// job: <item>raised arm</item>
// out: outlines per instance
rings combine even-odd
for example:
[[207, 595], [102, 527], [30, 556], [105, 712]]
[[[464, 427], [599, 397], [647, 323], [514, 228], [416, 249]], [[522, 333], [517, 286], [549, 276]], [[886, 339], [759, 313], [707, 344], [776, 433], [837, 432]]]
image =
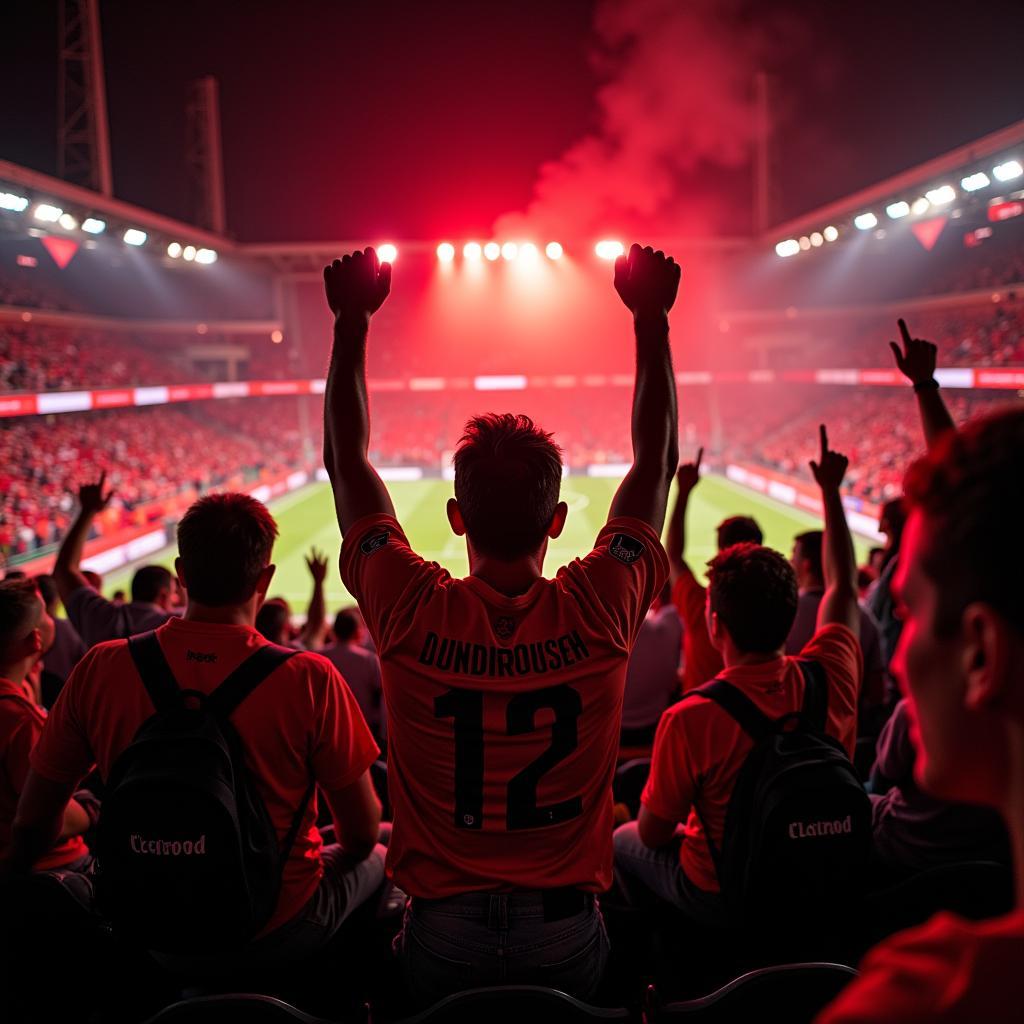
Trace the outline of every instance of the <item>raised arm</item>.
[[631, 423], [633, 454], [633, 464], [613, 498], [610, 517], [628, 516], [647, 522], [659, 535], [663, 528], [669, 487], [678, 463], [678, 418], [675, 381], [670, 353], [668, 315], [676, 297], [680, 276], [680, 266], [660, 252], [634, 244], [627, 255], [616, 260], [614, 284], [619, 296], [633, 315], [636, 341], [636, 374]]
[[91, 585], [81, 571], [80, 565], [89, 531], [96, 516], [108, 506], [114, 491], [104, 491], [106, 475], [105, 470], [97, 483], [83, 485], [78, 492], [80, 510], [59, 548], [53, 572], [53, 576], [63, 603], [67, 607], [71, 595], [80, 588]]
[[955, 424], [939, 392], [939, 385], [934, 376], [937, 362], [937, 345], [922, 339], [912, 338], [903, 319], [898, 319], [903, 346], [902, 352], [896, 342], [890, 342], [897, 367], [912, 384], [916, 397], [928, 449], [932, 450], [939, 439], [948, 431], [955, 430]]
[[299, 639], [307, 649], [314, 650], [321, 646], [326, 623], [326, 607], [324, 587], [328, 566], [328, 559], [314, 547], [305, 560], [313, 582], [313, 586], [305, 623]]
[[671, 577], [673, 581], [688, 568], [685, 558], [685, 520], [690, 495], [701, 479], [699, 473], [703, 455], [703, 446], [698, 452], [695, 462], [681, 465], [676, 473], [677, 493], [675, 504], [669, 519], [668, 530], [665, 545], [670, 565]]
[[374, 248], [344, 256], [323, 270], [328, 303], [335, 319], [331, 357], [326, 386], [324, 412], [324, 463], [332, 485], [338, 522], [343, 536], [358, 519], [376, 513], [394, 514], [394, 507], [386, 488], [368, 460], [369, 418], [366, 378], [366, 345], [370, 318], [389, 294], [391, 281], [391, 264], [379, 262]]
[[810, 462], [813, 474], [821, 490], [824, 509], [823, 567], [825, 590], [818, 612], [817, 628], [834, 623], [845, 625], [858, 635], [860, 625], [855, 551], [842, 503], [840, 489], [848, 464], [846, 456], [829, 449], [826, 427], [820, 425], [821, 454], [819, 462]]

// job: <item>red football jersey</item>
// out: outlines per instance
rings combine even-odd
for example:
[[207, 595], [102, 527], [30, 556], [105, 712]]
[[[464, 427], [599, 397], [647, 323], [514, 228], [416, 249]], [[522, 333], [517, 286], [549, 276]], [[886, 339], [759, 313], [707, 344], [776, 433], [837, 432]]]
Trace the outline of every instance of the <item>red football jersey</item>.
[[667, 558], [653, 529], [637, 519], [612, 519], [599, 534], [594, 551], [560, 569], [554, 579], [538, 579], [525, 594], [507, 598], [473, 576], [459, 580], [413, 553], [395, 518], [375, 514], [352, 526], [341, 549], [341, 579], [358, 601], [381, 658], [389, 735], [389, 784], [395, 824], [388, 852], [388, 873], [413, 897], [439, 898], [471, 891], [502, 891], [570, 886], [602, 892], [611, 886], [613, 810], [611, 784], [615, 767], [628, 656], [646, 611], [668, 576]]

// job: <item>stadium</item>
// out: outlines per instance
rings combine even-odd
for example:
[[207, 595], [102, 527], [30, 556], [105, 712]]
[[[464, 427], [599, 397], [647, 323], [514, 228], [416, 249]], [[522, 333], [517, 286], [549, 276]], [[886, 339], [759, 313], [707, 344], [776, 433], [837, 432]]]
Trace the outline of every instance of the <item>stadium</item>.
[[[937, 149], [923, 141], [896, 174], [853, 173], [856, 189], [785, 218], [775, 216], [786, 102], [773, 106], [770, 74], [751, 80], [749, 139], [714, 172], [742, 219], [700, 231], [636, 171], [634, 206], [609, 200], [585, 145], [545, 164], [525, 211], [452, 217], [452, 234], [397, 228], [390, 210], [368, 220], [354, 199], [347, 215], [365, 231], [292, 241], [229, 225], [233, 123], [222, 115], [219, 77], [191, 77], [181, 108], [188, 203], [129, 201], [116, 189], [110, 137], [120, 129], [104, 90], [106, 2], [59, 2], [56, 163], [48, 168], [0, 157], [0, 586], [0, 726], [0, 753], [13, 765], [22, 702], [40, 737], [0, 800], [0, 899], [5, 903], [0, 1001], [12, 1020], [45, 1021], [76, 1010], [92, 1021], [319, 1020], [430, 1021], [743, 1019], [757, 1007], [789, 1020], [1014, 1019], [1012, 967], [1023, 954], [1021, 817], [1005, 811], [1019, 770], [1024, 638], [1016, 587], [1023, 450], [1007, 439], [1024, 417], [1024, 119]], [[265, 722], [295, 749], [244, 758], [285, 853], [325, 877], [346, 857], [346, 900], [361, 896], [308, 950], [289, 930], [318, 898], [312, 889], [282, 917], [292, 864], [278, 867], [268, 910], [242, 941], [148, 943], [179, 910], [234, 884], [202, 875], [199, 840], [177, 828], [180, 795], [129, 833], [138, 861], [154, 835], [164, 893], [139, 920], [150, 890], [85, 911], [78, 878], [114, 892], [119, 864], [109, 838], [121, 822], [128, 742], [157, 701], [107, 751], [109, 707], [135, 708], [136, 695], [96, 696], [108, 674], [152, 698], [135, 638], [189, 625], [198, 607], [203, 628], [241, 629], [285, 660], [258, 693]], [[692, 689], [757, 679], [770, 662], [779, 677], [763, 691], [805, 695], [776, 713], [809, 722], [814, 665], [829, 688], [813, 755], [826, 763], [787, 834], [804, 847], [780, 867], [770, 911], [735, 906], [713, 835], [737, 844], [734, 803], [700, 803], [748, 735], [724, 743], [715, 698], [683, 700]], [[705, 33], [710, 51], [742, 7], [601, 1], [593, 31], [624, 61], [601, 88], [613, 116], [639, 73], [621, 53], [658, 53], [657, 34]], [[914, 610], [910, 537], [934, 528], [949, 564], [940, 592], [996, 609], [969, 640], [928, 662], [899, 635]], [[244, 527], [224, 517], [198, 543], [190, 509], [242, 516], [209, 496], [248, 495], [277, 521], [271, 571], [235, 602], [210, 598]], [[992, 751], [988, 770], [930, 748], [944, 738], [927, 713], [925, 681], [998, 647], [1003, 696], [978, 696], [990, 682], [974, 669], [957, 757]], [[536, 513], [550, 493], [522, 475], [550, 439], [537, 433], [516, 463], [508, 450], [537, 425], [558, 444], [562, 473], [523, 580], [511, 508]], [[489, 683], [429, 679], [420, 630], [491, 646]], [[779, 638], [745, 648], [726, 586], [759, 571], [760, 627], [794, 604]], [[529, 638], [569, 680], [535, 682], [511, 637], [526, 628], [541, 578], [561, 595]], [[960, 915], [935, 939], [949, 944], [899, 988], [902, 930], [931, 928], [934, 913]], [[86, 817], [33, 849], [32, 802], [49, 784]], [[664, 377], [640, 378], [654, 318], [643, 304], [669, 257], [679, 284], [659, 310]], [[588, 919], [587, 955], [564, 934], [538, 962], [522, 951], [549, 941], [514, 921], [566, 922]], [[284, 776], [315, 758], [333, 724], [335, 768], [314, 771], [292, 829], [280, 807], [304, 793]], [[166, 673], [204, 706], [225, 673], [184, 678], [164, 639]], [[26, 585], [57, 634], [23, 652]], [[643, 450], [672, 455], [645, 499], [637, 498]], [[882, 834], [891, 805], [904, 800], [914, 836]], [[946, 488], [938, 499], [906, 474], [920, 459]], [[514, 693], [500, 666], [524, 685], [503, 714], [472, 702]], [[354, 647], [370, 694], [329, 651]], [[488, 441], [488, 412], [530, 417]], [[293, 739], [309, 689], [316, 739]], [[638, 862], [672, 848], [674, 881]], [[902, 791], [892, 750], [897, 727], [909, 759]], [[994, 957], [988, 975], [969, 977], [970, 951]], [[861, 827], [869, 832], [856, 872], [845, 862]], [[731, 915], [709, 926], [711, 885]], [[844, 925], [822, 923], [807, 909], [826, 901]], [[285, 672], [296, 704], [271, 705]], [[937, 979], [960, 970], [963, 992], [955, 997]], [[564, 694], [607, 688], [575, 710]], [[377, 815], [368, 846], [352, 822]], [[1009, 798], [988, 797], [984, 781], [997, 775]], [[434, 818], [440, 785], [454, 790], [441, 818]], [[218, 660], [191, 638], [188, 661]], [[49, 977], [23, 951], [46, 948]], [[799, 644], [793, 622], [814, 597]], [[801, 851], [829, 838], [821, 863]], [[373, 307], [360, 273], [386, 296]], [[438, 744], [450, 718], [454, 755]], [[923, 742], [931, 774], [912, 763]], [[247, 942], [270, 958], [246, 961]]]

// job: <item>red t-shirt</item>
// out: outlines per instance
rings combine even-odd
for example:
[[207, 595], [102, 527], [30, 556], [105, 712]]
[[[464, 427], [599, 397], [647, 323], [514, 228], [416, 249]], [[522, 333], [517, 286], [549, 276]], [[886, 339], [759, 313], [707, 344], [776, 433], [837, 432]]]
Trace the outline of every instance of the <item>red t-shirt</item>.
[[[29, 769], [31, 753], [38, 741], [47, 717], [46, 711], [27, 698], [24, 688], [6, 679], [0, 678], [0, 852], [9, 844], [17, 804]], [[59, 842], [35, 862], [34, 869], [45, 870], [66, 866], [89, 853], [88, 848], [81, 836], [73, 836]]]
[[[378, 755], [379, 751], [346, 684], [331, 663], [317, 654], [297, 653], [275, 671], [233, 712], [231, 719], [245, 747], [246, 764], [282, 842], [313, 777], [323, 790], [341, 790], [358, 780]], [[73, 671], [54, 706], [30, 762], [40, 775], [57, 782], [78, 782], [95, 762], [103, 779], [154, 709], [124, 640], [95, 645]], [[209, 694], [266, 640], [251, 627], [201, 623], [173, 618], [157, 630], [161, 648], [180, 687]], [[316, 797], [314, 793], [284, 869], [278, 904], [264, 933], [294, 918], [314, 893], [322, 873]]]
[[600, 531], [594, 552], [560, 569], [554, 579], [538, 579], [524, 595], [505, 597], [474, 576], [455, 581], [445, 569], [414, 554], [394, 517], [378, 515], [361, 519], [346, 535], [341, 554], [342, 581], [357, 599], [380, 656], [389, 732], [389, 788], [394, 810], [394, 830], [388, 850], [388, 870], [399, 886], [411, 895], [434, 899], [471, 891], [502, 891], [570, 886], [599, 892], [611, 887], [613, 810], [611, 783], [616, 760], [628, 656], [647, 609], [667, 576], [667, 559], [656, 534], [643, 522], [626, 518], [612, 520]]
[[688, 692], [720, 674], [723, 668], [722, 655], [712, 644], [707, 628], [705, 612], [706, 588], [701, 585], [688, 567], [684, 567], [672, 588], [672, 599], [684, 623], [683, 647], [684, 651], [683, 692]]
[[1004, 917], [977, 922], [965, 920], [948, 913], [939, 914], [925, 924], [893, 936], [871, 951], [860, 966], [860, 974], [817, 1019], [819, 1024], [851, 1024], [879, 1022], [991, 1022], [1019, 1019], [1021, 1012], [1021, 968], [1024, 963], [1024, 907]]
[[[680, 858], [683, 871], [698, 889], [718, 893], [719, 884], [702, 823], [707, 823], [716, 846], [721, 847], [728, 805], [737, 776], [755, 742], [726, 711], [702, 695], [677, 703], [663, 714], [656, 734], [650, 775], [641, 799], [653, 814], [667, 821], [685, 822]], [[828, 709], [826, 731], [843, 744], [851, 758], [855, 749], [858, 693], [863, 668], [858, 638], [844, 625], [824, 626], [804, 648], [799, 657], [819, 662], [827, 673]], [[718, 676], [736, 686], [766, 715], [774, 719], [802, 707], [805, 682], [794, 657], [780, 657], [768, 662], [725, 669]]]

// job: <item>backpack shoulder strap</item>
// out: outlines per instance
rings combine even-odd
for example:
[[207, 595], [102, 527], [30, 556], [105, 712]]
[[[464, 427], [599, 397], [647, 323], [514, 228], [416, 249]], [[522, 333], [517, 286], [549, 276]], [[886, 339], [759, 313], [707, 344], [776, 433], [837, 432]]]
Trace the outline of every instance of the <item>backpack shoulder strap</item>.
[[273, 644], [264, 644], [244, 661], [209, 695], [208, 706], [219, 718], [226, 719], [270, 674], [299, 651]]
[[827, 679], [823, 666], [814, 660], [798, 659], [797, 664], [804, 678], [805, 687], [802, 713], [816, 731], [822, 732], [826, 730], [828, 707], [828, 692]]
[[750, 699], [737, 688], [722, 678], [715, 678], [685, 695], [683, 699], [696, 695], [707, 698], [715, 702], [740, 725], [756, 742], [773, 730], [773, 721], [762, 713]]
[[162, 651], [154, 629], [128, 638], [129, 650], [144, 686], [157, 712], [164, 712], [181, 706], [182, 700], [181, 690]]

